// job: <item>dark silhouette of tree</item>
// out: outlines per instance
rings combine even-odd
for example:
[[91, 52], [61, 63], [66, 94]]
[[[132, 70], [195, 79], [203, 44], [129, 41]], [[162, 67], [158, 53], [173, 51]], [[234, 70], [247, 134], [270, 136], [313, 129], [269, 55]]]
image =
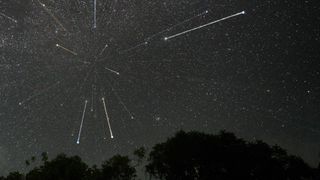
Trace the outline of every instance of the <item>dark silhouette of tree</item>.
[[136, 169], [131, 165], [131, 161], [128, 156], [115, 155], [110, 159], [102, 164], [102, 175], [105, 180], [114, 180], [112, 179], [121, 180], [131, 180], [135, 178], [136, 176]]
[[[30, 164], [35, 162], [36, 161], [36, 157], [34, 156], [32, 156], [30, 160], [25, 160], [25, 162], [26, 166], [30, 166]], [[31, 161], [31, 162], [30, 163], [30, 161]]]
[[35, 162], [36, 158], [37, 157], [33, 156], [31, 158], [31, 162]]
[[253, 143], [237, 138], [234, 134], [222, 131], [217, 135], [211, 135], [195, 132], [186, 133], [180, 130], [173, 138], [169, 138], [166, 142], [155, 145], [149, 156], [149, 162], [146, 167], [146, 171], [151, 175], [160, 179], [175, 180], [193, 180], [197, 179], [204, 180], [214, 179], [225, 180], [239, 179], [254, 180], [268, 180], [273, 179], [282, 180], [293, 180], [306, 178], [310, 178], [311, 174], [311, 168], [301, 159], [294, 156], [288, 156], [286, 151], [277, 146], [272, 147], [261, 141], [257, 141]]
[[[60, 154], [55, 158], [49, 161], [46, 152], [41, 154], [43, 165], [36, 167], [30, 171], [26, 175], [26, 180], [133, 180], [136, 176], [136, 169], [132, 166], [131, 161], [128, 156], [123, 156], [117, 155], [104, 162], [101, 169], [100, 169], [95, 165], [90, 168], [77, 156], [73, 156], [69, 157], [64, 154]], [[18, 173], [12, 173], [6, 178], [15, 179], [19, 179]], [[31, 158], [31, 162], [34, 158]], [[30, 164], [29, 160], [27, 160], [28, 162]]]
[[25, 161], [26, 166], [29, 166], [30, 165], [30, 161], [28, 160]]
[[24, 178], [24, 177], [21, 173], [17, 172], [13, 172], [9, 173], [9, 174], [6, 178], [6, 180], [23, 180]]
[[82, 179], [87, 180], [104, 180], [102, 173], [102, 172], [95, 164], [93, 167], [88, 169], [84, 178]]
[[46, 152], [42, 152], [41, 155], [41, 160], [44, 162], [48, 161], [48, 156]]
[[137, 156], [137, 164], [134, 166], [139, 166], [142, 162], [145, 157], [146, 153], [146, 149], [143, 147], [141, 147], [137, 149], [133, 152], [133, 154], [136, 158]]
[[41, 169], [39, 168], [35, 168], [32, 170], [28, 173], [27, 172], [26, 179], [29, 180], [41, 180], [44, 176], [42, 173]]
[[315, 180], [320, 180], [320, 164], [319, 162], [318, 166], [314, 171]]
[[50, 161], [46, 161], [43, 166], [39, 167], [41, 168], [36, 168], [32, 170], [26, 175], [26, 179], [37, 179], [56, 180], [62, 180], [79, 179], [83, 178], [86, 174], [86, 173], [88, 166], [83, 162], [82, 161], [80, 157], [76, 156], [68, 157], [64, 154], [60, 154], [54, 159]]

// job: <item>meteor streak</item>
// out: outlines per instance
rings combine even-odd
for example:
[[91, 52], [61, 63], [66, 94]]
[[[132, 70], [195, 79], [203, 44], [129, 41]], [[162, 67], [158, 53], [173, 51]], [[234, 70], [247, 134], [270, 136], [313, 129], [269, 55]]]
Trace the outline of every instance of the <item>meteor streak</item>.
[[106, 117], [109, 129], [110, 135], [112, 139], [114, 138], [111, 127], [110, 123], [110, 119], [107, 111], [105, 100], [104, 96], [102, 99], [103, 104]]
[[19, 22], [15, 19], [6, 15], [6, 14], [0, 12], [0, 16], [1, 15], [6, 18], [14, 22], [15, 23]]
[[106, 44], [99, 54], [99, 56], [101, 56], [105, 50], [107, 47], [108, 49], [108, 44]]
[[60, 45], [58, 44], [55, 45], [57, 46], [55, 47], [60, 48], [76, 56], [79, 55], [77, 53]]
[[185, 20], [174, 25], [161, 31], [154, 34], [146, 38], [145, 37], [145, 41], [135, 45], [127, 49], [119, 51], [119, 54], [123, 54], [129, 52], [138, 48], [142, 46], [145, 46], [149, 44], [151, 40], [158, 36], [158, 35], [163, 34], [163, 33], [171, 30], [174, 29], [174, 28], [179, 26], [196, 18], [200, 16], [202, 16], [209, 13], [208, 9], [207, 11], [206, 9], [205, 11], [190, 18], [186, 19]]
[[60, 81], [59, 81], [54, 84], [48, 87], [33, 95], [29, 97], [25, 100], [20, 102], [19, 103], [20, 106], [24, 104], [25, 103], [30, 101], [36, 97], [37, 97], [48, 91], [59, 84], [60, 84]]
[[144, 46], [148, 45], [148, 41], [147, 41], [137, 44], [136, 45], [129, 48], [128, 49], [119, 51], [119, 54], [123, 54], [129, 52], [142, 46]]
[[131, 119], [134, 119], [134, 117], [132, 113], [130, 111], [126, 105], [120, 97], [113, 85], [111, 83], [109, 79], [107, 81], [108, 83], [111, 87], [114, 94], [118, 100], [121, 105], [122, 105], [125, 110], [130, 116]]
[[91, 103], [91, 112], [95, 111], [94, 110], [94, 95], [95, 87], [96, 86], [92, 85], [92, 92], [91, 96], [92, 94], [91, 99], [92, 102]]
[[120, 73], [116, 71], [109, 68], [105, 67], [105, 69], [111, 72], [117, 74], [115, 75], [120, 75]]
[[96, 5], [96, 0], [94, 0], [94, 12], [93, 21], [94, 21], [93, 26], [94, 30], [97, 26], [96, 23], [96, 15], [97, 5], [96, 7], [97, 3]]
[[233, 17], [234, 17], [245, 14], [245, 11], [244, 11], [237, 13], [220, 19], [219, 19], [203, 25], [187, 30], [180, 33], [175, 34], [167, 37], [164, 37], [165, 42], [166, 41], [170, 39], [176, 38], [177, 37], [191, 32], [205, 27], [209, 26], [222, 21], [229, 19]]
[[209, 13], [209, 11], [207, 10], [203, 11], [202, 13], [198, 14], [197, 15], [190, 18], [186, 19], [181, 22], [178, 23], [172, 26], [157, 33], [147, 38], [149, 40], [150, 40], [159, 35], [164, 33], [165, 32], [169, 31], [175, 28], [176, 27], [181, 25], [194, 19], [200, 16], [202, 16]]
[[105, 44], [104, 48], [103, 48], [97, 56], [95, 56], [94, 61], [97, 61], [99, 57], [103, 54], [106, 49], [107, 47], [108, 49], [108, 44]]
[[44, 9], [54, 20], [64, 31], [68, 31], [67, 30], [63, 25], [54, 15], [46, 6], [45, 4], [40, 2], [40, 0], [38, 0], [38, 2]]
[[85, 103], [83, 111], [82, 116], [81, 122], [79, 130], [77, 142], [75, 143], [80, 144], [80, 141], [82, 129], [85, 115], [87, 105], [88, 101], [86, 100], [85, 99]]

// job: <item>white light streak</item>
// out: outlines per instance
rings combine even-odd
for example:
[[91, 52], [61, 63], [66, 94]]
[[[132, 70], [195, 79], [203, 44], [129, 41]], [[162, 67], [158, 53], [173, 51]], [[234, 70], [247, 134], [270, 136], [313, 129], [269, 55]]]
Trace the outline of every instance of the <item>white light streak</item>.
[[52, 12], [47, 8], [45, 4], [40, 2], [40, 0], [38, 0], [38, 2], [44, 9], [54, 20], [64, 31], [68, 31], [67, 30], [63, 25], [58, 19], [59, 18], [56, 18]]
[[109, 68], [105, 67], [105, 69], [111, 72], [117, 74], [115, 75], [120, 75], [120, 73], [116, 71]]
[[86, 100], [85, 99], [84, 109], [83, 110], [81, 122], [78, 135], [77, 142], [75, 143], [80, 144], [80, 141], [82, 129], [85, 115], [87, 105], [88, 101]]
[[164, 37], [165, 42], [166, 41], [177, 37], [191, 32], [205, 27], [209, 26], [222, 21], [229, 19], [233, 17], [234, 17], [245, 14], [245, 11], [244, 11], [237, 13], [220, 19], [219, 19], [203, 25], [187, 30], [180, 33], [175, 34], [167, 37]]
[[167, 32], [173, 29], [174, 28], [179, 26], [196, 18], [200, 16], [202, 16], [209, 13], [209, 11], [207, 10], [205, 11], [203, 11], [203, 12], [185, 20], [174, 25], [161, 31], [154, 34], [146, 38], [145, 37], [145, 41], [135, 45], [127, 49], [119, 51], [119, 54], [123, 54], [134, 50], [141, 47], [141, 46], [145, 46], [149, 44], [151, 40], [158, 36], [159, 35], [164, 34], [162, 33]]
[[96, 0], [94, 0], [94, 8], [93, 12], [94, 10], [93, 20], [93, 22], [94, 20], [93, 25], [94, 30], [97, 26], [97, 22], [96, 24], [97, 20], [97, 4]]
[[50, 86], [49, 86], [46, 88], [33, 95], [29, 97], [25, 100], [20, 102], [19, 103], [20, 106], [26, 103], [27, 102], [28, 102], [37, 97], [48, 91], [52, 88], [58, 85], [59, 83], [60, 85], [60, 81], [59, 81], [54, 84]]
[[122, 105], [125, 110], [130, 116], [131, 119], [134, 119], [134, 117], [132, 113], [130, 111], [126, 105], [122, 100], [112, 84], [111, 83], [109, 79], [107, 81], [111, 87], [113, 92], [121, 105]]
[[106, 44], [99, 54], [100, 57], [106, 49], [107, 47], [108, 49], [108, 44]]
[[96, 86], [92, 85], [92, 90], [91, 103], [91, 112], [95, 111], [94, 110], [94, 97], [95, 87]]
[[77, 53], [67, 48], [65, 48], [65, 47], [58, 44], [55, 45], [57, 46], [55, 47], [60, 48], [76, 56], [79, 55]]
[[138, 48], [142, 46], [145, 46], [149, 44], [148, 41], [147, 41], [137, 44], [136, 45], [124, 50], [119, 51], [119, 54], [123, 54], [129, 52]]
[[203, 11], [202, 13], [198, 14], [197, 15], [190, 18], [184, 20], [172, 26], [157, 33], [147, 38], [149, 40], [150, 40], [159, 35], [164, 33], [165, 32], [169, 31], [175, 28], [176, 27], [177, 27], [196, 18], [200, 16], [202, 16], [209, 13], [209, 11], [207, 10]]
[[18, 23], [18, 21], [17, 20], [13, 18], [8, 16], [8, 15], [5, 14], [0, 12], [0, 16], [1, 15], [6, 18], [14, 22], [14, 23]]
[[106, 106], [105, 98], [103, 96], [102, 100], [104, 108], [105, 114], [107, 121], [109, 129], [111, 139], [112, 138], [113, 139], [114, 138], [111, 127], [110, 122], [110, 120]]

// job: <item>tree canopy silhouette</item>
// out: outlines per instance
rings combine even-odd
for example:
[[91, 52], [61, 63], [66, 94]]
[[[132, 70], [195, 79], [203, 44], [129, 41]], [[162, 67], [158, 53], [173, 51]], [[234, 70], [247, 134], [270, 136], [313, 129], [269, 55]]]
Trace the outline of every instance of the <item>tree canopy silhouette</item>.
[[76, 156], [68, 157], [64, 154], [60, 154], [54, 159], [50, 161], [44, 161], [44, 165], [39, 167], [40, 168], [35, 168], [29, 172], [26, 176], [26, 179], [39, 179], [54, 180], [75, 179], [80, 179], [86, 175], [86, 173], [88, 166], [82, 161], [80, 157]]
[[149, 156], [149, 161], [146, 167], [146, 171], [154, 177], [169, 180], [193, 180], [197, 179], [204, 180], [214, 179], [225, 180], [237, 179], [256, 180], [268, 180], [272, 179], [283, 180], [291, 179], [293, 180], [307, 178], [311, 178], [311, 168], [301, 159], [295, 156], [289, 156], [286, 151], [277, 146], [271, 147], [262, 141], [248, 142], [236, 137], [234, 134], [222, 131], [217, 135], [209, 135], [197, 132], [187, 132], [179, 131], [173, 138], [169, 138], [166, 142], [155, 145], [152, 150]]
[[107, 161], [102, 164], [102, 171], [104, 179], [109, 180], [117, 179], [118, 180], [130, 180], [135, 178], [136, 176], [136, 169], [129, 164], [131, 164], [131, 160], [128, 158], [130, 157], [117, 155]]
[[7, 180], [22, 180], [23, 179], [23, 175], [21, 173], [17, 172], [13, 172], [9, 173], [9, 174], [6, 179]]

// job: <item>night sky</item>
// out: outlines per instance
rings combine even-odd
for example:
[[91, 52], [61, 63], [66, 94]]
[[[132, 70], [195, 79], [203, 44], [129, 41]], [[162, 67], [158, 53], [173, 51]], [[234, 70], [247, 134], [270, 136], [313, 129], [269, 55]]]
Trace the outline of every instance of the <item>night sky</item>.
[[[78, 155], [90, 164], [98, 164], [117, 153], [129, 154], [142, 145], [149, 149], [156, 143], [163, 141], [180, 129], [216, 133], [220, 130], [224, 129], [250, 141], [261, 139], [272, 145], [277, 144], [285, 148], [291, 153], [303, 157], [310, 165], [315, 166], [320, 160], [320, 34], [320, 8], [315, 5], [317, 1], [285, 0], [260, 1], [232, 0], [161, 0], [97, 0], [96, 9], [96, 28], [94, 28], [94, 0], [0, 0], [0, 175], [4, 175], [10, 171], [25, 169], [24, 161], [32, 156], [38, 156], [43, 152], [47, 152], [50, 158], [62, 152], [72, 155]], [[165, 38], [243, 11], [246, 13], [167, 40]], [[104, 99], [114, 138], [111, 139], [102, 97]], [[77, 142], [82, 116], [83, 124], [79, 145]]]

